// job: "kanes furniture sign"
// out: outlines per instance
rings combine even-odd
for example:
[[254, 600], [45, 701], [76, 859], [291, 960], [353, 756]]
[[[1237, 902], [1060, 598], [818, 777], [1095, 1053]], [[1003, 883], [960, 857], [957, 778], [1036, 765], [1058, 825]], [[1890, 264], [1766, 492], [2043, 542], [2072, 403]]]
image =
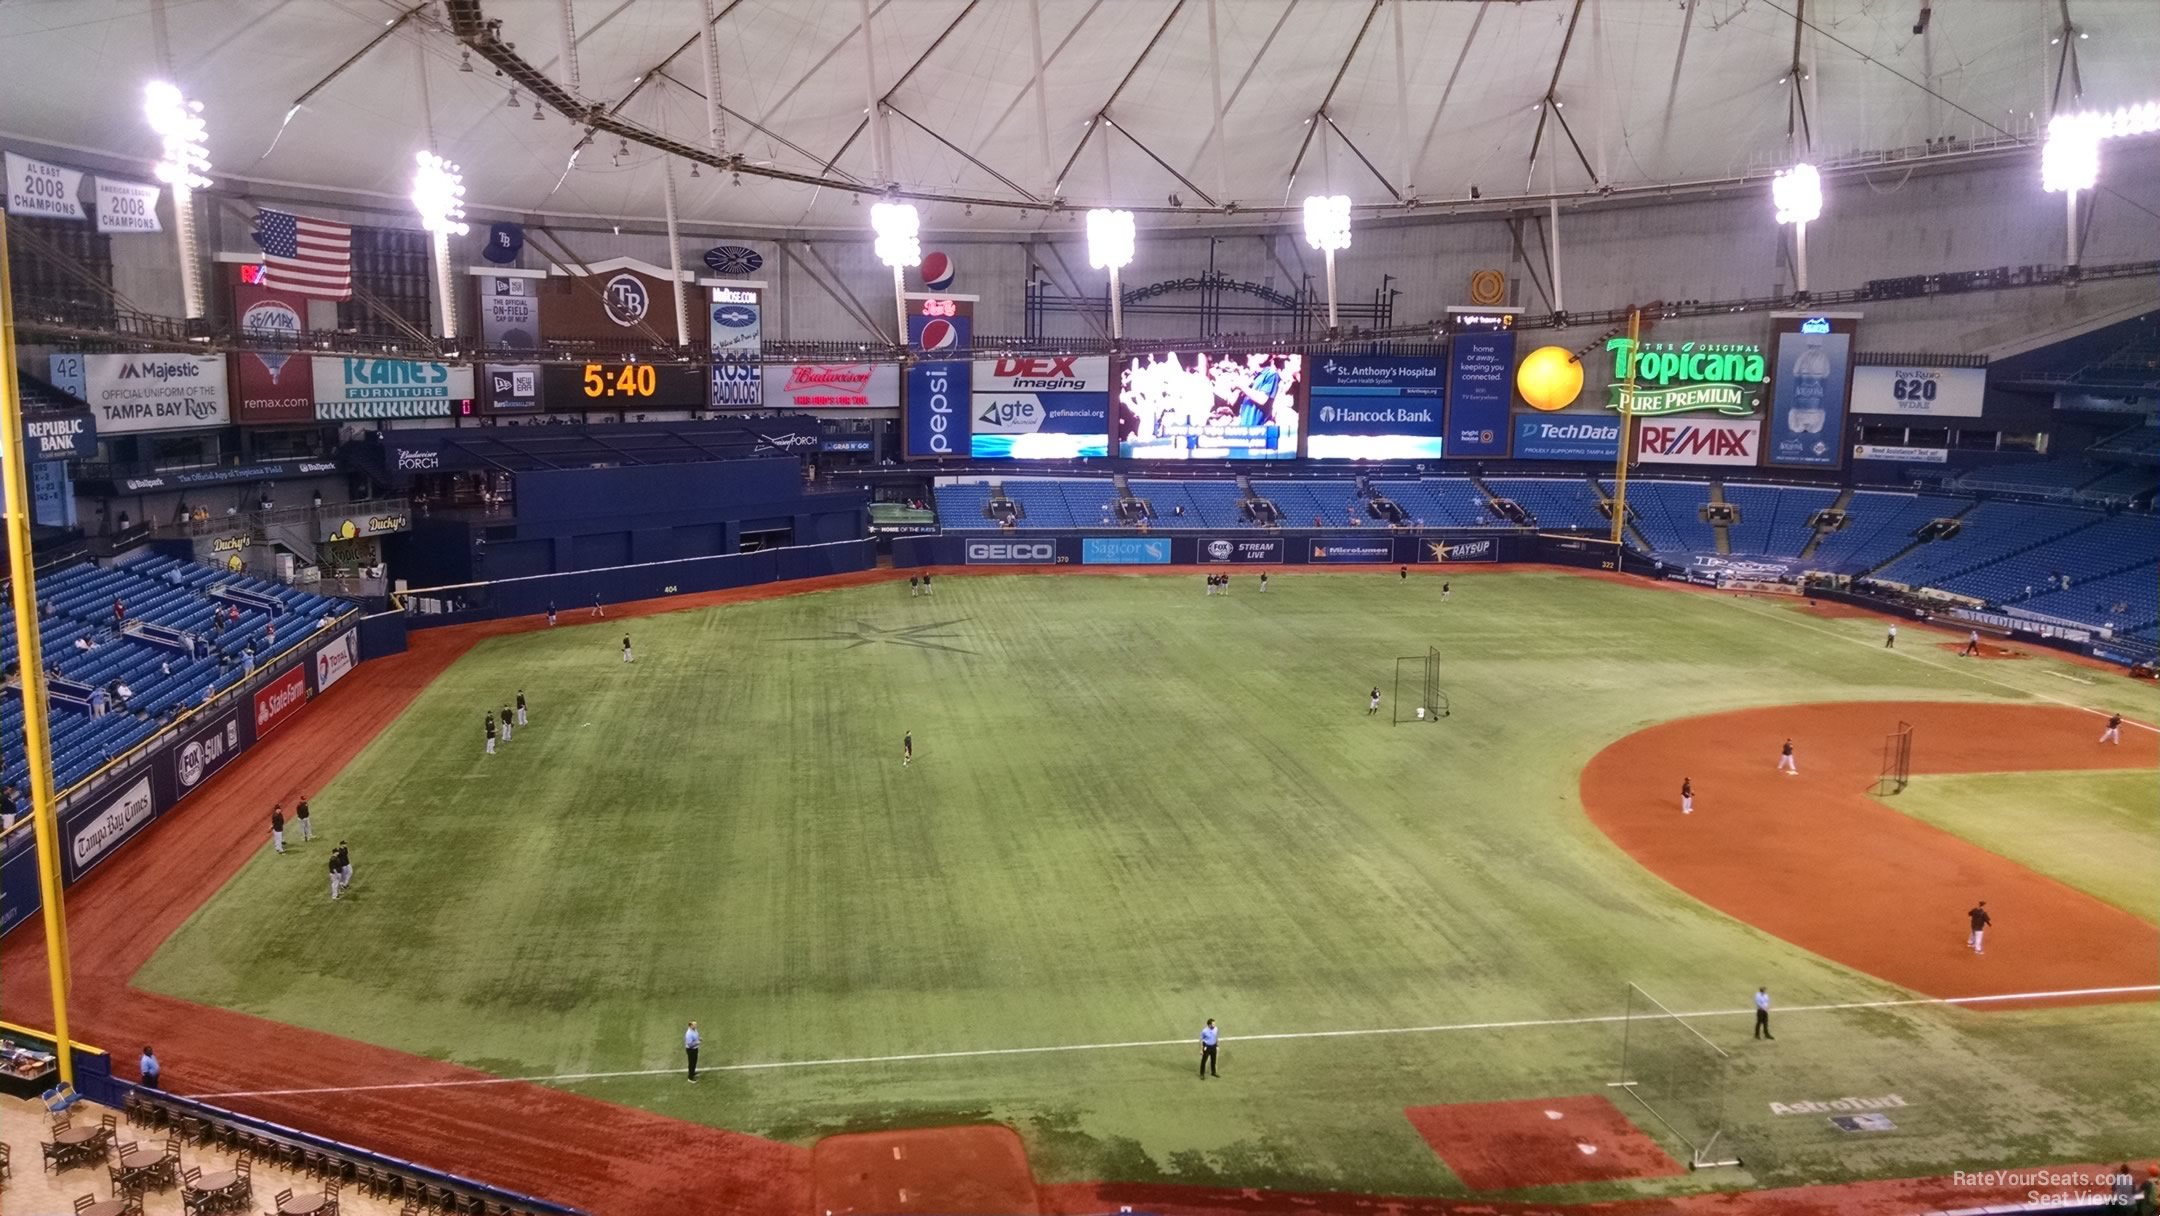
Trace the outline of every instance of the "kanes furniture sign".
[[474, 369], [434, 362], [348, 358], [314, 358], [313, 365], [317, 420], [330, 421], [450, 417], [458, 405], [474, 397]]

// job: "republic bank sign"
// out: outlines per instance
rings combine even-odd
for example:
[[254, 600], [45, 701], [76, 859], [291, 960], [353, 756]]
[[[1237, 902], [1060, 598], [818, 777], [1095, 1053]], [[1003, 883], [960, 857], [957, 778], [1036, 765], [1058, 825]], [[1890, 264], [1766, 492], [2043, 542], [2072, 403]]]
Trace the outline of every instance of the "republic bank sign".
[[1765, 353], [1759, 344], [1740, 343], [1655, 342], [1639, 344], [1624, 336], [1610, 339], [1605, 346], [1615, 359], [1607, 404], [1609, 409], [1621, 410], [1632, 365], [1635, 380], [1632, 412], [1635, 417], [1653, 417], [1707, 410], [1730, 416], [1751, 416], [1761, 411], [1768, 382]]

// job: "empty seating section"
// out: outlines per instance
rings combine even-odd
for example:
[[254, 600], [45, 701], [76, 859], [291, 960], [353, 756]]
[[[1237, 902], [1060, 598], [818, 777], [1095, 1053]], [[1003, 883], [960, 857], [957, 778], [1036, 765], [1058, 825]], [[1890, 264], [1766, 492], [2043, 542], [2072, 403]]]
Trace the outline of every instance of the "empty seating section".
[[1981, 502], [1960, 519], [1963, 527], [1955, 537], [1922, 545], [1876, 572], [1877, 577], [1914, 586], [1942, 586], [1943, 580], [2019, 553], [2091, 524], [2098, 517], [2092, 512], [1998, 501]]
[[1728, 529], [1729, 548], [1733, 554], [1798, 556], [1814, 534], [1810, 522], [1816, 513], [1832, 505], [1840, 492], [1830, 487], [1766, 486], [1727, 482], [1723, 486], [1724, 499], [1736, 508], [1740, 519]]
[[[352, 605], [271, 582], [155, 555], [120, 567], [72, 566], [40, 578], [41, 644], [46, 664], [66, 680], [106, 689], [124, 683], [130, 696], [110, 699], [109, 712], [96, 716], [69, 703], [51, 706], [56, 785], [64, 789], [109, 760], [153, 735], [164, 722], [184, 708], [247, 678], [250, 650], [259, 666], [306, 640], [324, 618], [342, 616]], [[116, 597], [125, 605], [127, 620], [160, 626], [196, 638], [196, 655], [116, 629], [112, 609]], [[279, 603], [279, 613], [241, 604], [238, 618], [219, 630], [216, 623], [232, 604], [208, 593], [230, 586]], [[23, 708], [18, 687], [0, 703], [0, 738], [21, 739]], [[21, 747], [8, 747], [1, 779], [21, 786], [27, 776]], [[20, 660], [11, 631], [0, 648], [0, 663], [12, 672]], [[92, 649], [77, 648], [78, 637], [94, 643]]]
[[2084, 485], [2107, 471], [2105, 467], [2089, 463], [2078, 455], [1991, 465], [1969, 471], [1958, 477], [1956, 484], [1960, 489], [2037, 493], [2067, 493]]
[[985, 483], [950, 483], [936, 487], [934, 504], [939, 525], [948, 530], [990, 529], [997, 527], [996, 522], [985, 515], [990, 496], [990, 486]]
[[1608, 530], [1610, 524], [1596, 492], [1588, 480], [1581, 478], [1522, 478], [1486, 477], [1483, 482], [1495, 495], [1513, 501], [1530, 513], [1540, 527], [1551, 529], [1579, 529]]
[[1846, 507], [1847, 526], [1824, 537], [1808, 564], [1815, 569], [1843, 573], [1863, 573], [1889, 559], [1914, 542], [1917, 530], [1933, 519], [1955, 516], [1972, 505], [1969, 499], [1893, 492], [1863, 491], [1856, 493]]
[[[2070, 588], [2041, 592], [2018, 603], [2018, 607], [2056, 618], [2096, 625], [2112, 625], [2119, 631], [2150, 640], [2160, 619], [2160, 579], [2149, 559], [2144, 566], [2082, 581], [2073, 575]], [[2117, 604], [2124, 605], [2124, 612], [2115, 612]]]
[[1652, 480], [1630, 481], [1628, 496], [1629, 507], [1638, 530], [1653, 550], [1662, 553], [1707, 553], [1716, 551], [1715, 531], [1700, 519], [1699, 508], [1710, 500], [1708, 483]]
[[2057, 516], [2083, 515], [2085, 524], [2045, 544], [1932, 583], [1941, 589], [2007, 604], [2026, 597], [2028, 587], [2036, 591], [2047, 588], [2058, 574], [2071, 577], [2073, 591], [2081, 581], [2134, 567], [2144, 567], [2148, 578], [2156, 577], [2151, 567], [2160, 557], [2160, 521], [2148, 515], [2105, 516], [2095, 512], [2055, 512]]
[[1241, 496], [1234, 482], [1220, 481], [1195, 481], [1180, 483], [1189, 512], [1196, 512], [1203, 526], [1214, 528], [1227, 528], [1253, 525], [1241, 517], [1239, 507]]
[[[1022, 509], [1021, 525], [1030, 528], [1068, 528], [1079, 526], [1083, 521], [1073, 515], [1059, 482], [1048, 480], [1011, 479], [1003, 482], [1004, 493]], [[1084, 522], [1095, 523], [1095, 513], [1090, 512]]]
[[2130, 465], [2114, 467], [2094, 480], [2081, 487], [2081, 493], [2089, 497], [2117, 498], [2125, 501], [2152, 496], [2160, 487], [2160, 469]]
[[1489, 510], [1486, 497], [1469, 477], [1444, 477], [1417, 480], [1375, 482], [1375, 490], [1402, 508], [1411, 521], [1421, 521], [1427, 527], [1474, 527], [1505, 523]]
[[2160, 425], [2141, 423], [2110, 435], [2095, 445], [2095, 450], [2130, 455], [2160, 456]]

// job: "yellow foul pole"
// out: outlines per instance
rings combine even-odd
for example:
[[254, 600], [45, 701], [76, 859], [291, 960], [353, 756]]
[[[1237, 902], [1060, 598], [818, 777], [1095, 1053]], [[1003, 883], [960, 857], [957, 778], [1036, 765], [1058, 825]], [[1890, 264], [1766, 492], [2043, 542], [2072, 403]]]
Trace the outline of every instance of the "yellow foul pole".
[[61, 1082], [73, 1087], [74, 1074], [67, 1006], [70, 984], [48, 717], [48, 701], [35, 592], [34, 566], [30, 546], [29, 485], [15, 345], [15, 330], [6, 217], [0, 215], [0, 471], [4, 471], [5, 510], [12, 612], [18, 641], [26, 755], [29, 772], [58, 1066]]
[[1632, 428], [1637, 366], [1635, 355], [1639, 347], [1641, 312], [1637, 309], [1630, 312], [1628, 335], [1628, 358], [1620, 400], [1620, 417], [1621, 425], [1616, 463], [1615, 488], [1611, 511], [1612, 524], [1610, 537], [1614, 552], [1614, 569], [1619, 570], [1625, 537], [1627, 476], [1632, 440]]

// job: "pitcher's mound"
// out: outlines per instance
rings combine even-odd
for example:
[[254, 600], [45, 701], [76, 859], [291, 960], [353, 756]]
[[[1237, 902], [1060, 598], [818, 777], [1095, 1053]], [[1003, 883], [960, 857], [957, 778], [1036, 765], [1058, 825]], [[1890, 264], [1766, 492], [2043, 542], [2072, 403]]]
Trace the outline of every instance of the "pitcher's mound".
[[1021, 1139], [1009, 1128], [992, 1124], [830, 1136], [811, 1150], [816, 1213], [845, 1216], [850, 1213], [933, 1213], [937, 1216], [1033, 1216], [1040, 1211], [1035, 1185]]
[[[2028, 652], [1999, 645], [1991, 642], [1983, 641], [1976, 657], [1991, 660], [2006, 660], [2023, 659], [2029, 657]], [[1954, 655], [1961, 655], [1967, 643], [1960, 641], [1937, 642], [1939, 648]]]
[[1682, 1175], [1686, 1169], [1601, 1094], [1571, 1097], [1407, 1108], [1405, 1113], [1429, 1145], [1467, 1186], [1479, 1190], [1502, 1190], [1547, 1185]]

